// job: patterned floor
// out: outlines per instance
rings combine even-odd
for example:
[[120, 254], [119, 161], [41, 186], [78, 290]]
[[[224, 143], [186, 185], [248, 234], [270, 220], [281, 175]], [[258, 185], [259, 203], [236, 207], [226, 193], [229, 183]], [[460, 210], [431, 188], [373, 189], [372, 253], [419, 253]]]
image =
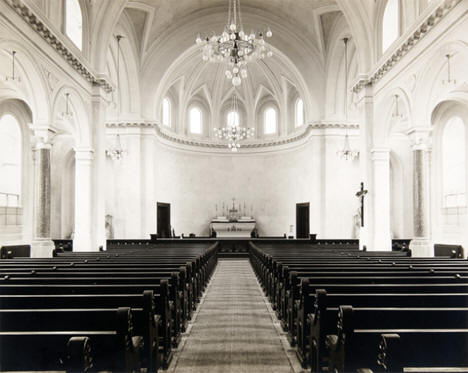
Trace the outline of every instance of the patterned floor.
[[169, 373], [205, 373], [209, 372], [236, 373], [293, 373], [298, 371], [299, 364], [290, 351], [285, 348], [285, 337], [280, 332], [274, 321], [271, 310], [265, 301], [261, 290], [248, 260], [220, 260], [188, 335], [184, 340], [169, 369]]

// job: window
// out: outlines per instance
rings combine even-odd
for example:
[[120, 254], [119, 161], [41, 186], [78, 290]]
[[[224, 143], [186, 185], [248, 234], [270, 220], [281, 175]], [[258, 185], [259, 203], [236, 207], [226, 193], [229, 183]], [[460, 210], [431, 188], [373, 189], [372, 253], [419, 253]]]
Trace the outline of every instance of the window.
[[296, 102], [295, 109], [295, 126], [298, 127], [303, 125], [304, 123], [304, 109], [303, 100], [300, 98], [298, 98]]
[[276, 133], [277, 127], [277, 113], [275, 109], [270, 107], [265, 110], [264, 127], [264, 133], [267, 134], [272, 134]]
[[15, 117], [9, 114], [0, 117], [0, 206], [7, 206], [16, 207], [20, 206], [21, 182], [21, 156], [22, 148], [21, 133], [19, 124]]
[[442, 148], [442, 171], [443, 193], [443, 203], [445, 207], [450, 207], [465, 206], [465, 125], [463, 121], [460, 117], [452, 117], [447, 123], [443, 131]]
[[384, 13], [383, 17], [382, 26], [382, 53], [384, 53], [388, 48], [399, 36], [399, 26], [400, 20], [399, 13], [400, 15], [399, 6], [399, 0], [387, 0], [387, 2]]
[[238, 127], [240, 122], [239, 117], [239, 115], [237, 111], [230, 111], [227, 115], [227, 126], [236, 127]]
[[82, 50], [82, 40], [83, 36], [82, 29], [82, 13], [80, 5], [78, 0], [65, 0], [65, 28], [66, 34], [79, 49]]
[[189, 116], [190, 132], [196, 134], [201, 134], [202, 132], [202, 115], [201, 110], [197, 107], [192, 107], [190, 111]]
[[169, 99], [168, 98], [164, 98], [162, 104], [162, 121], [163, 125], [170, 127], [171, 125], [171, 103]]

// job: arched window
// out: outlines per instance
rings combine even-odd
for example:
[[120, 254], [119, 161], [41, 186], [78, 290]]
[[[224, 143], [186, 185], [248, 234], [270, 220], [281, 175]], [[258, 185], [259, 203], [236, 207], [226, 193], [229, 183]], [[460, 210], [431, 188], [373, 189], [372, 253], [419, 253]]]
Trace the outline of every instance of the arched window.
[[277, 129], [277, 113], [275, 109], [271, 107], [270, 107], [265, 110], [264, 119], [264, 133], [267, 134], [272, 134], [276, 133]]
[[300, 98], [299, 97], [296, 101], [295, 110], [295, 126], [298, 127], [303, 125], [304, 123], [304, 109], [303, 100]]
[[168, 98], [164, 98], [162, 104], [162, 121], [163, 125], [170, 127], [171, 125], [171, 103], [169, 99]]
[[238, 127], [240, 122], [239, 115], [237, 111], [230, 111], [227, 115], [227, 126], [236, 127]]
[[442, 171], [443, 193], [443, 203], [445, 207], [465, 206], [465, 157], [465, 125], [463, 121], [460, 117], [452, 117], [446, 124], [443, 132], [442, 147]]
[[382, 24], [382, 53], [384, 53], [393, 42], [399, 37], [400, 29], [400, 0], [387, 0], [387, 3], [384, 12]]
[[65, 30], [66, 34], [79, 49], [82, 50], [83, 33], [82, 26], [82, 13], [80, 5], [78, 0], [65, 0]]
[[6, 114], [0, 118], [0, 206], [7, 206], [16, 207], [20, 206], [21, 186], [21, 157], [22, 149], [21, 132], [19, 124], [16, 118], [10, 114]]
[[201, 110], [197, 107], [194, 107], [190, 109], [189, 116], [189, 124], [190, 132], [196, 134], [201, 134], [202, 132], [202, 114]]

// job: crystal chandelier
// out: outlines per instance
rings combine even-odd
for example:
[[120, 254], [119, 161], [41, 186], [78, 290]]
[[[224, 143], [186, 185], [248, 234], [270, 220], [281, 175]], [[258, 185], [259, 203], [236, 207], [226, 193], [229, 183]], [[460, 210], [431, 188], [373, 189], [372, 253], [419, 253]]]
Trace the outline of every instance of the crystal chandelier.
[[[359, 151], [351, 149], [349, 141], [348, 130], [346, 126], [346, 132], [343, 147], [341, 150], [337, 151], [337, 155], [340, 159], [348, 161], [352, 161], [359, 156]], [[345, 50], [345, 111], [346, 123], [348, 120], [348, 60], [347, 51], [348, 47], [347, 44], [349, 40], [347, 37], [343, 39]]]
[[113, 160], [120, 160], [127, 152], [127, 151], [123, 149], [121, 143], [119, 134], [117, 134], [114, 148], [107, 150], [106, 151], [106, 155], [110, 157]]
[[201, 48], [203, 61], [210, 62], [224, 62], [227, 66], [225, 73], [226, 78], [230, 80], [234, 86], [239, 86], [247, 76], [246, 64], [251, 61], [262, 59], [266, 57], [271, 57], [273, 54], [263, 37], [271, 38], [272, 32], [270, 28], [265, 31], [257, 32], [251, 31], [249, 34], [244, 31], [241, 17], [240, 6], [240, 0], [229, 0], [229, 7], [227, 24], [222, 34], [203, 37], [203, 39], [199, 34], [196, 39], [196, 44]]
[[69, 99], [70, 93], [66, 93], [65, 95], [66, 99], [65, 104], [65, 111], [60, 113], [60, 117], [62, 120], [69, 121], [73, 118], [73, 114], [70, 110], [69, 105]]
[[241, 127], [239, 121], [237, 97], [234, 93], [232, 101], [232, 107], [228, 115], [228, 121], [226, 127], [214, 129], [214, 136], [218, 138], [223, 140], [227, 140], [228, 144], [227, 145], [229, 149], [233, 152], [237, 152], [240, 147], [240, 141], [252, 137], [254, 134], [254, 129], [252, 128]]

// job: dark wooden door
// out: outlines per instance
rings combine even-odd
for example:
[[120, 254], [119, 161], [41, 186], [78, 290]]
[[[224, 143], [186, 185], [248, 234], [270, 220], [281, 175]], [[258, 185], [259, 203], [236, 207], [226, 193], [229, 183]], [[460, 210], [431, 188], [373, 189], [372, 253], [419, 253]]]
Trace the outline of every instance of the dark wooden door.
[[158, 238], [170, 238], [171, 236], [170, 210], [170, 204], [158, 202], [157, 205], [157, 232]]
[[296, 238], [309, 238], [309, 224], [310, 204], [308, 203], [298, 203], [296, 206]]

